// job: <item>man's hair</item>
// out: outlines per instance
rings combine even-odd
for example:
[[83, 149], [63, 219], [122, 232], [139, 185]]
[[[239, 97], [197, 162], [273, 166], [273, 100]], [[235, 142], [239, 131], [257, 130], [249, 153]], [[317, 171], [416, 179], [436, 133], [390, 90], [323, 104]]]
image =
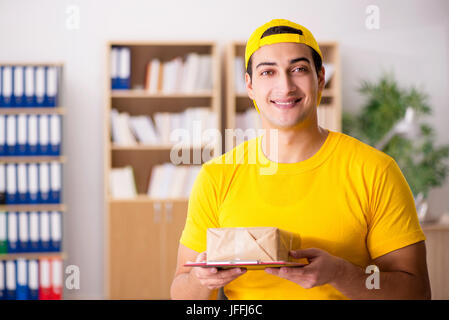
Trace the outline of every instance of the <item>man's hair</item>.
[[[276, 34], [291, 33], [298, 34], [302, 35], [302, 31], [288, 26], [277, 26], [269, 28], [265, 31], [261, 37], [262, 38], [263, 38], [270, 35]], [[312, 56], [316, 71], [317, 75], [318, 75], [321, 69], [322, 65], [322, 60], [319, 54], [313, 48], [309, 47], [310, 48], [312, 52]], [[249, 74], [251, 81], [252, 79], [252, 54], [250, 58], [249, 58], [246, 72]]]

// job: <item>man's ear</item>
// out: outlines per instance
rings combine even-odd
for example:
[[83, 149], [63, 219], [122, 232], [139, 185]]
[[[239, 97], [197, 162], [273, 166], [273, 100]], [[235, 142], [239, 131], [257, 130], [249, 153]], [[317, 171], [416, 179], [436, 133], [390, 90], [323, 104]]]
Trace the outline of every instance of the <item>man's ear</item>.
[[319, 73], [318, 74], [318, 89], [319, 91], [323, 91], [325, 86], [325, 70], [324, 66], [321, 66], [321, 69]]
[[248, 73], [245, 73], [246, 90], [247, 90], [248, 95], [251, 100], [254, 100], [254, 98], [252, 84], [251, 78]]

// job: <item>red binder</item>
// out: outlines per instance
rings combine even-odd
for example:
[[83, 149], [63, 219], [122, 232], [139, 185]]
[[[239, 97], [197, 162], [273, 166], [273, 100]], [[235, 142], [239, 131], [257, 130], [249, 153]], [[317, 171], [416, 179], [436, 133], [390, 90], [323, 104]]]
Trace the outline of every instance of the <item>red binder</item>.
[[51, 282], [50, 299], [53, 300], [61, 300], [62, 298], [62, 262], [61, 258], [55, 257], [50, 260], [51, 266]]
[[50, 300], [51, 298], [51, 285], [50, 281], [51, 277], [51, 269], [50, 262], [48, 258], [41, 258], [39, 261], [39, 292], [38, 294], [39, 300]]

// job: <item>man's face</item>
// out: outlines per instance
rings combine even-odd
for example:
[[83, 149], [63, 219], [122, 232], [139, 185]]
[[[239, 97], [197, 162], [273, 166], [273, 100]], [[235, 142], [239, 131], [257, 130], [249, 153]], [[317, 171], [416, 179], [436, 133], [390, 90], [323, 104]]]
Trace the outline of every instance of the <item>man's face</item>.
[[262, 120], [271, 128], [290, 128], [299, 126], [306, 123], [316, 121], [316, 108], [318, 92], [322, 91], [324, 86], [324, 67], [318, 77], [314, 66], [311, 49], [304, 44], [292, 43], [279, 43], [260, 47], [252, 56], [252, 81], [246, 73], [246, 86], [249, 97], [255, 100], [262, 116]]

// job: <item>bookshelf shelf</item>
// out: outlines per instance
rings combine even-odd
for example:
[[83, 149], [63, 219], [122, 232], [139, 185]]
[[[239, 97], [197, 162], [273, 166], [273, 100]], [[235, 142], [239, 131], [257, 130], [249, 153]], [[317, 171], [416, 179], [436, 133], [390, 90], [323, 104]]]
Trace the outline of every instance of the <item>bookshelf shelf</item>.
[[45, 108], [38, 108], [30, 107], [28, 108], [0, 108], [0, 114], [24, 114], [22, 113], [29, 114], [58, 114], [62, 115], [65, 114], [65, 108], [61, 107], [55, 108], [51, 107]]
[[118, 199], [110, 198], [109, 201], [111, 203], [146, 203], [150, 204], [161, 203], [184, 203], [189, 200], [187, 199], [189, 198], [163, 198], [159, 199], [151, 198], [149, 196], [141, 194], [134, 198], [124, 199]]
[[43, 61], [45, 62], [1, 62], [1, 65], [4, 66], [46, 66], [63, 67], [65, 63], [61, 62], [47, 62]]
[[111, 147], [111, 151], [139, 151], [170, 150], [175, 146], [177, 147], [189, 149], [194, 149], [211, 148], [210, 146], [204, 145], [184, 145], [164, 144], [161, 144], [157, 145], [148, 145], [126, 146], [116, 146], [116, 145]]
[[[199, 154], [209, 153], [211, 157], [221, 151], [221, 143], [181, 146], [177, 143], [140, 144], [128, 146], [118, 145], [111, 140], [111, 119], [113, 108], [119, 113], [126, 113], [130, 116], [147, 116], [156, 122], [156, 113], [181, 113], [190, 108], [204, 108], [216, 115], [216, 122], [212, 125], [221, 132], [221, 85], [219, 59], [217, 47], [214, 42], [123, 41], [113, 41], [106, 44], [106, 61], [111, 61], [111, 48], [129, 48], [130, 62], [129, 89], [111, 90], [111, 69], [107, 70], [106, 76], [105, 127], [105, 194], [105, 291], [108, 298], [115, 299], [170, 299], [169, 289], [176, 265], [178, 243], [186, 219], [188, 199], [183, 197], [157, 199], [148, 197], [149, 182], [156, 166], [172, 162], [170, 156], [174, 146], [188, 150], [192, 160]], [[156, 91], [146, 90], [147, 70], [152, 59], [159, 59], [164, 68], [175, 58], [182, 57], [185, 67], [190, 53], [201, 55], [210, 55], [210, 71], [212, 86], [205, 90], [175, 90], [168, 93], [159, 87], [161, 78], [155, 78], [160, 82]], [[137, 196], [130, 198], [114, 198], [110, 192], [110, 175], [113, 169], [132, 166]], [[179, 181], [169, 181], [170, 186], [175, 185]], [[197, 162], [193, 161], [188, 166]]]
[[67, 211], [67, 209], [66, 205], [62, 204], [37, 204], [9, 205], [2, 205], [4, 204], [0, 205], [0, 211], [18, 211], [16, 212], [23, 211], [59, 211], [63, 212]]
[[[330, 41], [318, 42], [324, 58], [323, 63], [332, 64], [333, 68], [333, 72], [332, 77], [328, 81], [322, 93], [322, 99], [320, 105], [317, 110], [319, 125], [325, 128], [336, 131], [341, 131], [341, 86], [340, 81], [341, 73], [339, 51], [339, 47], [337, 42]], [[247, 95], [246, 90], [241, 86], [237, 90], [240, 75], [236, 75], [236, 64], [238, 59], [244, 59], [246, 42], [237, 41], [229, 44], [226, 53], [226, 73], [227, 77], [226, 88], [226, 103], [225, 128], [235, 129], [238, 115], [250, 110], [255, 109], [253, 103]], [[225, 141], [226, 152], [235, 147], [235, 141]], [[243, 61], [242, 71], [243, 83], [244, 81], [244, 63]]]
[[0, 157], [0, 163], [28, 163], [32, 162], [33, 163], [48, 162], [57, 161], [55, 162], [65, 163], [68, 159], [64, 156], [53, 156], [55, 157], [49, 156], [23, 156], [19, 157], [15, 156], [10, 156], [12, 157]]
[[4, 254], [0, 254], [0, 261], [5, 260], [15, 260], [20, 258], [25, 259], [34, 259], [47, 258], [60, 257], [61, 259], [65, 259], [67, 258], [67, 254], [63, 252], [36, 252], [34, 253], [20, 253]]
[[144, 90], [133, 89], [135, 90], [111, 90], [111, 98], [164, 98], [171, 99], [176, 98], [180, 99], [191, 98], [213, 98], [213, 92], [206, 92], [184, 93], [150, 93]]

